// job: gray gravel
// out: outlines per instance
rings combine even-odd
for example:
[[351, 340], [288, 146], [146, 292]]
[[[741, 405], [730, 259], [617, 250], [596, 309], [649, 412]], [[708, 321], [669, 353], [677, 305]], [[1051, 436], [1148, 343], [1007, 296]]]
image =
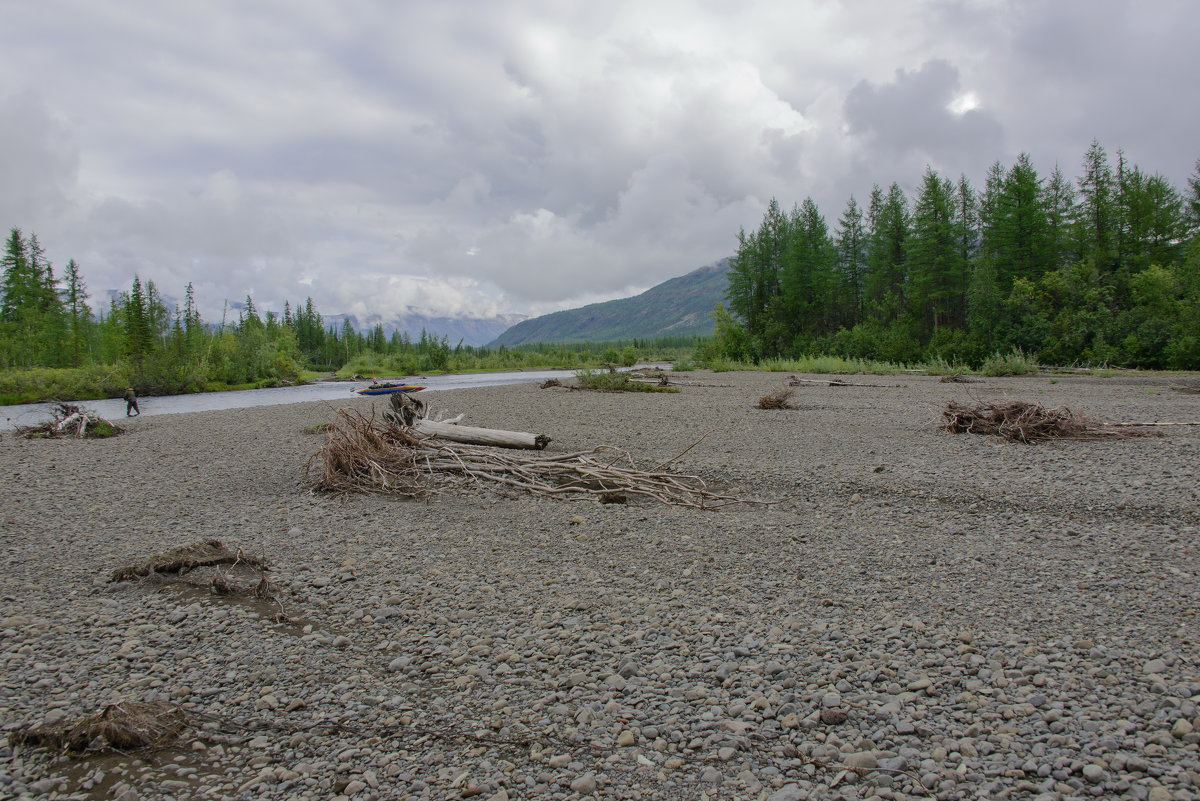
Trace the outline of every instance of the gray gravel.
[[[119, 700], [170, 701], [188, 709], [193, 729], [174, 751], [77, 759], [0, 744], [0, 798], [460, 798], [751, 799], [1200, 798], [1200, 673], [1197, 640], [1200, 599], [1200, 429], [1178, 427], [1162, 437], [1022, 446], [936, 430], [944, 402], [1015, 398], [1071, 407], [1108, 420], [1200, 420], [1200, 396], [1170, 390], [1188, 377], [1024, 378], [954, 386], [927, 377], [849, 378], [893, 388], [803, 386], [794, 412], [753, 409], [782, 375], [694, 372], [679, 395], [570, 393], [524, 385], [428, 394], [432, 405], [466, 413], [468, 424], [548, 433], [561, 453], [609, 443], [628, 447], [643, 466], [658, 464], [713, 431], [672, 466], [728, 491], [783, 503], [712, 510], [540, 500], [478, 488], [450, 489], [428, 501], [314, 497], [300, 483], [300, 468], [320, 441], [303, 428], [331, 418], [334, 404], [318, 403], [134, 419], [127, 435], [105, 442], [0, 440], [8, 477], [0, 488], [5, 568], [0, 578], [0, 721], [6, 729], [71, 718]], [[268, 558], [289, 623], [271, 622], [276, 606], [225, 599], [167, 584], [107, 584], [108, 570], [178, 545], [212, 536]]]

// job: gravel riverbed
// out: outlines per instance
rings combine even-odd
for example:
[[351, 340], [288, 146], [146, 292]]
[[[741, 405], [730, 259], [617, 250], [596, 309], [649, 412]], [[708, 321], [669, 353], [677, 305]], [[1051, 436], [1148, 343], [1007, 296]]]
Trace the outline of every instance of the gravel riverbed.
[[[368, 398], [132, 419], [126, 434], [107, 441], [30, 441], [3, 436], [0, 721], [6, 730], [62, 722], [122, 701], [169, 701], [187, 711], [190, 729], [171, 750], [80, 758], [0, 743], [0, 797], [84, 799], [759, 799], [1025, 799], [1126, 798], [1171, 801], [1200, 798], [1200, 427], [1164, 428], [1162, 436], [1027, 446], [937, 430], [945, 402], [1017, 399], [1070, 408], [1109, 421], [1198, 421], [1200, 395], [1172, 390], [1196, 376], [1026, 377], [947, 385], [925, 376], [846, 378], [883, 387], [801, 386], [787, 412], [753, 408], [783, 375], [693, 372], [678, 375], [680, 394], [569, 392], [522, 385], [426, 393], [432, 407], [467, 413], [466, 424], [547, 433], [554, 453], [616, 444], [648, 468], [690, 449], [670, 466], [732, 494], [782, 502], [716, 510], [549, 500], [467, 485], [418, 501], [312, 495], [300, 472], [321, 438], [305, 431], [342, 407], [371, 408]], [[216, 596], [171, 582], [107, 582], [110, 571], [176, 546], [212, 538], [268, 560], [279, 603]]]

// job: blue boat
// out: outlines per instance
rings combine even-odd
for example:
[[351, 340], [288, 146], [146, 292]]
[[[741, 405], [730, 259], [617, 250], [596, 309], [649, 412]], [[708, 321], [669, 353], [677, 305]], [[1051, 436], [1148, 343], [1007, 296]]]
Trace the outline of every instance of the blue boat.
[[423, 386], [385, 382], [372, 384], [366, 387], [354, 390], [357, 394], [374, 396], [375, 395], [387, 395], [395, 393], [411, 393], [420, 391], [426, 388]]

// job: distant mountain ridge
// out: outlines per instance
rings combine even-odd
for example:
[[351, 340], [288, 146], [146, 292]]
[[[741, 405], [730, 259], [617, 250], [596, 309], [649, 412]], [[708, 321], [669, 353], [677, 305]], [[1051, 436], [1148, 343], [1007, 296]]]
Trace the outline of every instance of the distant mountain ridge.
[[546, 342], [574, 343], [674, 336], [707, 336], [713, 334], [714, 324], [711, 314], [716, 303], [723, 301], [731, 259], [727, 258], [655, 286], [636, 296], [588, 305], [580, 308], [561, 311], [525, 320], [506, 330], [488, 345], [494, 347]]
[[344, 320], [349, 320], [351, 326], [358, 331], [365, 333], [378, 324], [382, 324], [385, 333], [389, 338], [394, 331], [406, 333], [413, 340], [418, 339], [422, 330], [433, 336], [447, 338], [452, 346], [461, 342], [465, 345], [482, 346], [512, 326], [526, 319], [526, 315], [510, 314], [486, 318], [460, 318], [428, 316], [410, 309], [406, 312], [386, 320], [382, 315], [369, 315], [362, 318], [350, 314], [322, 315], [326, 325], [340, 326]]

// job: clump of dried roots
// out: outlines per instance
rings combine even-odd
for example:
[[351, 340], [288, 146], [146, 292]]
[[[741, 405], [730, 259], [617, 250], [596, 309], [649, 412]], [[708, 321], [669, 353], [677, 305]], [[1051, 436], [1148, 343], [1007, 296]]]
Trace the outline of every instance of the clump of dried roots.
[[953, 433], [968, 433], [997, 436], [1012, 441], [1027, 443], [1056, 439], [1082, 440], [1134, 436], [1134, 432], [1112, 430], [1099, 421], [1073, 412], [1066, 407], [1048, 409], [1038, 404], [1020, 401], [996, 402], [970, 407], [951, 401], [943, 412], [943, 429]]
[[726, 496], [710, 491], [699, 477], [669, 473], [664, 470], [678, 456], [646, 471], [636, 467], [629, 453], [605, 445], [590, 451], [550, 456], [535, 456], [478, 445], [452, 443], [419, 434], [407, 426], [349, 409], [339, 410], [335, 430], [327, 435], [326, 443], [307, 462], [304, 474], [314, 490], [338, 494], [355, 492], [380, 493], [417, 497], [431, 493], [438, 479], [455, 479], [510, 488], [548, 497], [591, 498], [611, 503], [618, 497], [709, 509], [732, 503], [772, 503]]
[[39, 746], [78, 753], [111, 751], [126, 752], [164, 748], [176, 740], [187, 728], [185, 714], [179, 706], [163, 702], [125, 702], [105, 706], [101, 711], [70, 721], [46, 725], [36, 725], [10, 732], [8, 738], [11, 745]]
[[416, 463], [423, 439], [408, 426], [378, 419], [375, 414], [365, 415], [355, 410], [342, 409], [327, 431], [325, 443], [309, 460], [305, 468], [305, 476], [316, 490], [337, 494], [353, 492], [394, 494], [407, 497], [422, 497], [430, 491], [422, 479], [424, 470]]
[[799, 384], [792, 384], [785, 382], [772, 392], [759, 398], [758, 405], [758, 409], [771, 410], [789, 409], [794, 408], [791, 403], [791, 399], [795, 392], [795, 388]]
[[110, 576], [109, 582], [117, 582], [167, 573], [181, 574], [197, 568], [222, 564], [239, 565], [260, 569], [264, 567], [262, 560], [244, 553], [241, 549], [232, 552], [219, 540], [213, 539], [183, 546], [152, 556], [143, 561], [114, 570]]

